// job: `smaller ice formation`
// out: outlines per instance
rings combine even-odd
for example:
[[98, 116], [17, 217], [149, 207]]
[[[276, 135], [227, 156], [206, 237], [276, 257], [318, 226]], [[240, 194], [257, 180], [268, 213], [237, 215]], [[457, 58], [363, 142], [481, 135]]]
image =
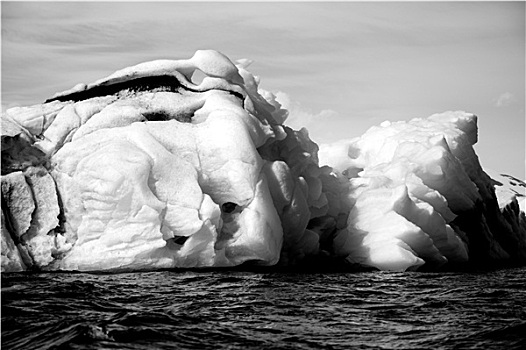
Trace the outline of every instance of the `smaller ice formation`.
[[450, 112], [408, 122], [386, 123], [370, 129], [361, 137], [321, 150], [318, 162], [318, 148], [304, 129], [297, 131], [284, 125], [287, 115], [271, 93], [258, 88], [259, 80], [246, 70], [248, 60], [234, 63], [217, 51], [203, 50], [186, 60], [157, 60], [126, 68], [91, 84], [80, 84], [38, 105], [8, 109], [2, 116], [2, 272], [30, 270], [63, 270], [94, 271], [174, 268], [225, 267], [246, 264], [290, 266], [315, 261], [330, 261], [385, 270], [433, 269], [469, 262], [526, 262], [526, 219], [516, 199], [525, 192], [493, 191], [503, 180], [492, 180], [481, 168], [472, 146], [477, 140], [476, 116], [461, 112]]
[[448, 263], [455, 264], [470, 262], [485, 266], [507, 261], [522, 262], [526, 261], [526, 219], [516, 199], [523, 198], [526, 187], [520, 180], [514, 179], [520, 190], [514, 192], [503, 189], [496, 192], [501, 194], [498, 201], [493, 187], [502, 184], [490, 178], [482, 169], [472, 146], [477, 142], [477, 117], [466, 112], [447, 112], [433, 115], [425, 119], [414, 119], [408, 122], [384, 122], [380, 126], [371, 128], [359, 138], [330, 145], [320, 150], [320, 161], [334, 166], [336, 172], [349, 179], [351, 207], [347, 228], [338, 232], [334, 240], [335, 255], [344, 256], [350, 262], [375, 267], [382, 270], [401, 270], [416, 269], [423, 266], [433, 269]]
[[499, 205], [499, 208], [502, 210], [508, 205], [517, 200], [521, 212], [526, 212], [526, 183], [510, 175], [500, 174], [492, 170], [487, 169], [487, 172], [494, 182], [495, 191]]

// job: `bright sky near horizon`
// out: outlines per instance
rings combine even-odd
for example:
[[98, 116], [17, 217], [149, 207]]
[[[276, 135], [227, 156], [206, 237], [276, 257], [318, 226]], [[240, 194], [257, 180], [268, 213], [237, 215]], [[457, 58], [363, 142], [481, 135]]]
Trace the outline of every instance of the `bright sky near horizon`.
[[124, 67], [159, 58], [176, 59], [190, 58], [197, 49], [211, 48], [222, 52], [234, 60], [245, 58], [255, 60], [248, 70], [261, 77], [261, 87], [277, 94], [279, 99], [292, 112], [286, 124], [296, 128], [306, 126], [314, 142], [325, 143], [360, 136], [370, 127], [386, 120], [407, 120], [449, 110], [464, 110], [478, 115], [479, 141], [475, 148], [483, 167], [525, 179], [525, 2], [229, 2], [225, 3], [213, 2], [9, 2], [1, 1], [2, 51], [2, 108], [40, 103], [56, 92], [66, 90], [79, 83], [90, 83]]

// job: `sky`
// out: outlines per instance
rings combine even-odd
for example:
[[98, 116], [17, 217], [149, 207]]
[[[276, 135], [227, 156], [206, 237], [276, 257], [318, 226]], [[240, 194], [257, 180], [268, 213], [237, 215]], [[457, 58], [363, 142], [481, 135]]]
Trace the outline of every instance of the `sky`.
[[56, 93], [70, 88], [79, 83], [90, 83], [127, 66], [154, 59], [187, 59], [198, 49], [216, 49], [234, 60], [246, 58], [254, 61], [248, 69], [261, 78], [261, 88], [275, 93], [291, 114], [286, 123], [294, 128], [306, 127], [312, 139], [318, 143], [328, 143], [360, 136], [369, 128], [386, 120], [406, 120], [451, 110], [463, 110], [478, 115], [479, 140], [475, 148], [483, 167], [525, 179], [525, 2], [158, 2], [11, 2], [1, 1], [1, 88], [2, 110], [15, 106], [38, 104]]

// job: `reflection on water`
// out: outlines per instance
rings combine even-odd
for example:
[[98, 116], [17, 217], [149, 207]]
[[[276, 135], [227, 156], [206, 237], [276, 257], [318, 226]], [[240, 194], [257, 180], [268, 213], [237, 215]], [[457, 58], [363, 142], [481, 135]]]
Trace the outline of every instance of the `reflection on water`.
[[43, 349], [59, 347], [65, 349], [142, 349], [146, 348], [169, 349], [211, 348], [216, 349], [276, 349], [365, 349], [373, 348], [392, 349], [452, 348], [511, 349], [526, 348], [526, 268], [477, 273], [391, 273], [387, 272], [306, 274], [302, 273], [226, 271], [188, 272], [164, 271], [160, 272], [110, 274], [75, 274], [63, 273], [2, 275], [2, 349]]

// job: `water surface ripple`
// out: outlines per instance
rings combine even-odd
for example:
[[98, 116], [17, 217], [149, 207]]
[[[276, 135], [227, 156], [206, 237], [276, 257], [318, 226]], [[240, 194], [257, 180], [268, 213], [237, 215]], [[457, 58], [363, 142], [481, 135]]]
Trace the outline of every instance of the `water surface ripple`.
[[112, 274], [81, 274], [59, 273], [2, 275], [2, 349], [239, 349], [526, 349], [526, 268], [516, 268], [489, 272], [407, 273], [374, 272], [358, 273], [299, 273], [228, 271], [182, 272], [172, 271]]

